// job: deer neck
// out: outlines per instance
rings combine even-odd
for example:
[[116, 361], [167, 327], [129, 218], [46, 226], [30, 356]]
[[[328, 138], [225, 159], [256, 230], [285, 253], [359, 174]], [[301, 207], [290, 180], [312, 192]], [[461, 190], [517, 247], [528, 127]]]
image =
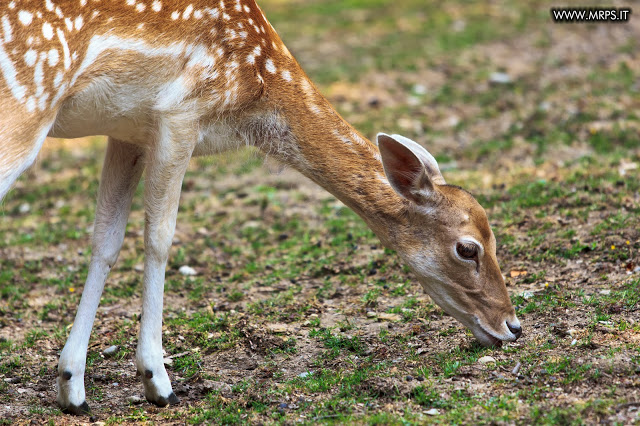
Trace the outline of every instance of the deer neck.
[[300, 80], [285, 88], [280, 87], [272, 93], [266, 92], [270, 105], [277, 105], [277, 114], [287, 130], [271, 143], [260, 145], [263, 150], [292, 166], [332, 194], [360, 216], [386, 245], [393, 245], [394, 227], [402, 226], [407, 206], [403, 199], [396, 194], [387, 181], [377, 146], [365, 138], [338, 114], [304, 74], [300, 70]]

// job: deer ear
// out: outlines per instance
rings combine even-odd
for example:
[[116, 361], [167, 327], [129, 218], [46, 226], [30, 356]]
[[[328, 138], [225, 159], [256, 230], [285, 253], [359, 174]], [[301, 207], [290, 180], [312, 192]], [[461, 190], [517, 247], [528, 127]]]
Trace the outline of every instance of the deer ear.
[[433, 196], [436, 189], [435, 185], [444, 185], [445, 181], [440, 172], [435, 158], [421, 146], [415, 142], [399, 135], [388, 135], [380, 133], [377, 138], [379, 148], [385, 173], [392, 187], [398, 194], [411, 201], [421, 205], [426, 203]]

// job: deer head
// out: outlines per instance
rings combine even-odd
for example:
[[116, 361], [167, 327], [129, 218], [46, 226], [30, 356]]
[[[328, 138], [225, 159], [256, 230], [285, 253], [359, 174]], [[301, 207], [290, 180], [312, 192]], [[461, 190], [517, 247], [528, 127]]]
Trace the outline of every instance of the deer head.
[[515, 341], [522, 333], [521, 326], [515, 314], [496, 256], [496, 241], [484, 210], [472, 195], [460, 188], [446, 183], [433, 156], [419, 144], [399, 135], [378, 134], [378, 143], [386, 176], [391, 186], [406, 202], [407, 223], [393, 233], [391, 244], [415, 273], [424, 289], [439, 306], [471, 330], [480, 343], [486, 346], [500, 345], [502, 341]]

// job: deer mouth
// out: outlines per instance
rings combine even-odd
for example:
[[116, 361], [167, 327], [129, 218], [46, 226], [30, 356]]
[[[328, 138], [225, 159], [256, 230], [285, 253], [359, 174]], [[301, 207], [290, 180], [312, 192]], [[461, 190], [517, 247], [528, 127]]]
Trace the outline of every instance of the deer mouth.
[[482, 346], [487, 347], [501, 347], [503, 340], [496, 337], [485, 330], [480, 326], [471, 330], [473, 334], [476, 339]]
[[476, 321], [475, 327], [470, 328], [474, 336], [483, 346], [488, 347], [501, 347], [504, 341], [512, 341], [516, 339], [511, 338], [497, 337], [494, 332], [488, 330], [476, 317]]

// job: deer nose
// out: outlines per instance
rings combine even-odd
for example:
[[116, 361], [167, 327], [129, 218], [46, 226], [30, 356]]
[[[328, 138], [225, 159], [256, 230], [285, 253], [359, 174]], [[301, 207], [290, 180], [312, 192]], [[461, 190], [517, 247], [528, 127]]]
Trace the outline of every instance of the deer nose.
[[506, 322], [506, 324], [511, 333], [515, 334], [516, 340], [522, 335], [522, 329], [520, 325], [520, 324], [513, 325], [508, 322]]

